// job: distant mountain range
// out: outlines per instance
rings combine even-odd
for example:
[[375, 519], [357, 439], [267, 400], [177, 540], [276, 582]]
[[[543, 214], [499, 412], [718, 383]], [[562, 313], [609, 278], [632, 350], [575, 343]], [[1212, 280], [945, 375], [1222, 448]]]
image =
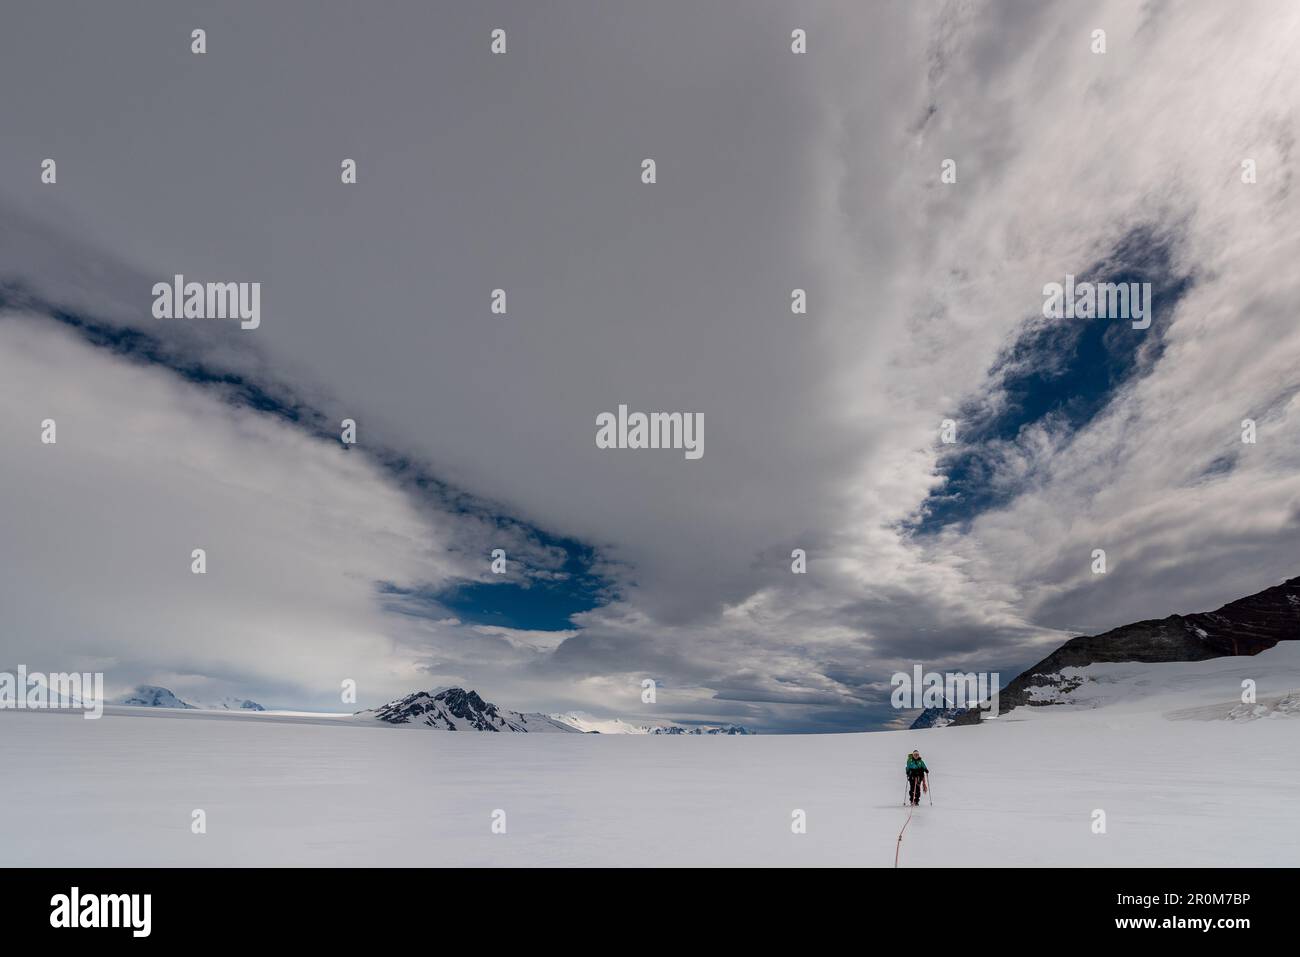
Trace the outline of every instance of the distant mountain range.
[[619, 718], [595, 718], [584, 711], [568, 711], [563, 714], [551, 714], [551, 718], [592, 735], [753, 735], [753, 731], [738, 724], [700, 724], [690, 727], [683, 727], [678, 724], [634, 724]]
[[695, 726], [691, 727], [671, 726], [657, 726], [650, 729], [649, 733], [657, 735], [751, 735], [756, 733], [741, 726], [729, 724], [720, 726]]
[[170, 690], [159, 686], [143, 685], [136, 687], [133, 691], [114, 700], [113, 704], [143, 707], [172, 708], [194, 710], [229, 710], [266, 711], [263, 706], [253, 701], [234, 697], [227, 697], [212, 703], [195, 705], [182, 700]]
[[483, 700], [475, 691], [457, 687], [433, 691], [418, 691], [390, 702], [379, 708], [357, 712], [355, 717], [361, 720], [377, 720], [388, 724], [424, 727], [448, 731], [476, 731], [522, 733], [577, 733], [675, 735], [746, 735], [754, 733], [738, 725], [685, 727], [674, 725], [638, 725], [618, 719], [598, 719], [581, 712], [543, 714], [512, 711]]
[[[391, 725], [429, 728], [437, 730], [524, 733], [582, 733], [672, 735], [749, 735], [755, 733], [734, 723], [717, 726], [640, 725], [618, 719], [598, 719], [581, 712], [559, 714], [523, 713], [499, 707], [482, 699], [475, 691], [455, 687], [444, 689], [414, 692], [377, 708], [356, 712], [354, 718], [361, 721], [377, 721]], [[253, 701], [236, 697], [226, 697], [210, 703], [189, 703], [162, 686], [143, 685], [113, 700], [113, 704], [141, 707], [215, 711], [266, 711], [265, 706]]]
[[[1089, 666], [1124, 662], [1147, 663], [1192, 662], [1231, 656], [1253, 656], [1282, 642], [1300, 639], [1300, 576], [1228, 604], [1214, 611], [1135, 622], [1098, 635], [1074, 637], [1000, 689], [999, 714], [1006, 714], [1020, 707], [1083, 704], [1096, 700], [1098, 676], [1089, 673]], [[598, 719], [581, 712], [547, 714], [514, 712], [483, 700], [476, 692], [457, 687], [434, 691], [417, 691], [377, 708], [355, 713], [355, 719], [442, 730], [524, 733], [587, 733], [649, 735], [748, 735], [754, 733], [740, 725], [694, 726], [637, 724], [620, 719]], [[140, 707], [200, 710], [265, 711], [257, 702], [232, 696], [199, 706], [185, 701], [166, 688], [143, 684], [111, 703]], [[910, 725], [911, 730], [977, 724], [981, 712], [957, 708], [926, 708]], [[1244, 708], [1238, 717], [1252, 717], [1260, 713], [1294, 713], [1295, 698]]]
[[[1074, 637], [1042, 660], [1013, 679], [999, 693], [999, 715], [1023, 706], [1036, 707], [1071, 703], [1072, 694], [1077, 700], [1092, 680], [1084, 669], [1093, 664], [1124, 662], [1189, 662], [1229, 656], [1253, 656], [1283, 641], [1300, 640], [1300, 576], [1231, 603], [1211, 612], [1172, 616], [1125, 625], [1099, 635]], [[915, 729], [980, 723], [980, 712], [951, 709], [926, 709], [910, 726]]]

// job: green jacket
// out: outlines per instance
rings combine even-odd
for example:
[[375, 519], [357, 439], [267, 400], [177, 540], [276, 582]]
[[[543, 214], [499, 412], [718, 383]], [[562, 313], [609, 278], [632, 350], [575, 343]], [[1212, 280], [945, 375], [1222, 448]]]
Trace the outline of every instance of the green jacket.
[[923, 760], [914, 758], [909, 754], [906, 764], [906, 771], [909, 773], [928, 773], [928, 769]]

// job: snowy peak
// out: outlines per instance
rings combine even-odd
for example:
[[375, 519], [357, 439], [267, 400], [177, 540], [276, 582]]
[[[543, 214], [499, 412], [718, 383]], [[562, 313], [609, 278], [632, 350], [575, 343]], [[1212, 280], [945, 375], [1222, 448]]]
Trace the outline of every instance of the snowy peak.
[[756, 733], [738, 725], [729, 724], [718, 726], [698, 726], [689, 728], [676, 725], [655, 725], [637, 724], [617, 718], [609, 719], [599, 719], [583, 712], [569, 712], [548, 715], [552, 720], [565, 724], [585, 733], [649, 735], [750, 735]]
[[135, 688], [133, 692], [122, 696], [112, 703], [123, 705], [143, 707], [194, 709], [192, 705], [180, 699], [168, 689], [162, 687], [149, 685], [140, 685]]
[[966, 713], [968, 709], [963, 707], [925, 708], [909, 727], [909, 730], [917, 730], [944, 727], [954, 722], [957, 718]]
[[377, 720], [394, 725], [429, 727], [438, 730], [531, 733], [543, 732], [578, 733], [578, 729], [540, 713], [522, 713], [499, 708], [494, 704], [484, 701], [476, 692], [458, 688], [451, 688], [436, 692], [415, 692], [376, 709], [358, 712], [356, 717]]
[[201, 704], [200, 707], [206, 710], [255, 711], [259, 712], [268, 710], [263, 706], [252, 700], [235, 697], [226, 697], [214, 702]]
[[568, 712], [566, 713], [554, 713], [547, 715], [550, 719], [569, 726], [584, 733], [647, 735], [653, 731], [651, 726], [634, 724], [618, 718], [606, 719], [596, 718], [584, 712]]

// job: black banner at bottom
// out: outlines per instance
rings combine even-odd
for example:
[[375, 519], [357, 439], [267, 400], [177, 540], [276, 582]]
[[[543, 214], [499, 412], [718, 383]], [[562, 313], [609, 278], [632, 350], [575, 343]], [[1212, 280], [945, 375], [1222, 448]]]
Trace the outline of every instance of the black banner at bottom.
[[942, 927], [961, 940], [963, 930], [978, 931], [968, 940], [990, 944], [989, 934], [1013, 933], [1021, 941], [1039, 933], [1073, 942], [1101, 937], [1182, 943], [1199, 936], [1224, 947], [1246, 942], [1261, 932], [1272, 936], [1296, 927], [1295, 908], [1283, 905], [1294, 870], [1252, 869], [938, 869], [912, 872], [845, 870], [624, 871], [444, 869], [46, 869], [5, 870], [0, 915], [9, 944], [37, 937], [87, 944], [109, 943], [263, 947], [275, 943], [339, 945], [353, 938], [371, 945], [452, 930], [482, 944], [513, 929], [522, 934], [563, 921], [578, 935], [585, 921], [626, 923], [630, 934], [647, 933], [657, 940], [676, 930], [713, 935], [733, 946], [751, 939], [768, 944], [782, 923], [798, 934], [843, 931], [845, 921], [860, 921], [864, 940], [902, 940], [917, 932], [932, 938]]

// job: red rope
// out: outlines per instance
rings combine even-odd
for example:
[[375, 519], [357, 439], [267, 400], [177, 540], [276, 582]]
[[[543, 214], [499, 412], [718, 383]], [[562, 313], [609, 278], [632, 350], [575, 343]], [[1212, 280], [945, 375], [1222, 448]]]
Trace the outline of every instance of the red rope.
[[901, 842], [903, 838], [903, 833], [910, 822], [913, 812], [909, 810], [908, 818], [900, 832], [897, 840], [895, 860], [895, 868], [898, 868], [899, 852], [901, 849]]

